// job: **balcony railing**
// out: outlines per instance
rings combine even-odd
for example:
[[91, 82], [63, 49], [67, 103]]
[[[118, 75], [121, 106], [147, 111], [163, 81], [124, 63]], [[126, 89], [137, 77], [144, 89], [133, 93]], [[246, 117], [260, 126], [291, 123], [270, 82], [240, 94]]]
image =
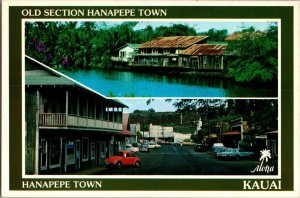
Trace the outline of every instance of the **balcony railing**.
[[41, 113], [39, 119], [39, 125], [42, 126], [65, 126], [66, 124], [66, 114], [64, 113]]
[[67, 117], [65, 113], [40, 113], [39, 121], [39, 125], [41, 126], [60, 127], [64, 126], [67, 127], [79, 127], [97, 129], [97, 128], [102, 129], [110, 129], [122, 131], [122, 124], [120, 123], [112, 122], [101, 120], [90, 118], [83, 117], [72, 115], [68, 115]]

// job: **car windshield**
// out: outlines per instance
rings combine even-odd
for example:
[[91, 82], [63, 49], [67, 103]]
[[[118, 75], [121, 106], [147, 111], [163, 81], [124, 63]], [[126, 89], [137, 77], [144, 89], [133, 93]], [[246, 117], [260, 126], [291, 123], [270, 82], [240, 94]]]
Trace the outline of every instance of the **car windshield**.
[[125, 155], [121, 152], [118, 152], [117, 155], [118, 156], [122, 156]]

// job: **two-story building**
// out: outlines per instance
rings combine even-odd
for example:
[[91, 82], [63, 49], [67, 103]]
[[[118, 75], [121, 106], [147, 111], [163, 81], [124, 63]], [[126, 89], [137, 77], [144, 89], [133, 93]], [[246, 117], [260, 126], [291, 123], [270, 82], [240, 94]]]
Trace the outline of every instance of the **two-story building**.
[[135, 56], [135, 60], [134, 65], [145, 66], [154, 66], [173, 67], [177, 67], [182, 65], [181, 61], [179, 58], [179, 53], [183, 50], [188, 48], [194, 44], [198, 44], [205, 43], [207, 40], [208, 36], [171, 36], [169, 37], [158, 37], [152, 40], [146, 42], [142, 44], [138, 47], [139, 51]]
[[138, 47], [138, 53], [135, 54], [134, 62], [132, 62], [128, 65], [137, 66], [167, 67], [186, 68], [196, 70], [223, 70], [224, 68], [223, 58], [225, 54], [225, 49], [227, 48], [227, 44], [207, 44], [208, 36], [171, 36], [169, 37], [159, 37], [149, 41], [142, 44]]
[[224, 60], [223, 62], [224, 52], [227, 48], [227, 44], [195, 44], [190, 47], [180, 52], [181, 60], [182, 58], [182, 67], [195, 69], [198, 70], [223, 70], [224, 68]]
[[174, 137], [174, 134], [173, 127], [172, 127], [157, 125], [150, 124], [149, 127], [149, 137], [148, 135], [149, 140], [153, 140], [158, 141], [156, 140], [169, 141], [173, 141]]
[[123, 130], [122, 124], [123, 108], [127, 108], [126, 105], [117, 100], [110, 99], [70, 78], [26, 55], [25, 60], [25, 156], [26, 174], [46, 174], [67, 172], [99, 165], [103, 164], [105, 158], [114, 154], [117, 150], [121, 141], [125, 138], [120, 138]]

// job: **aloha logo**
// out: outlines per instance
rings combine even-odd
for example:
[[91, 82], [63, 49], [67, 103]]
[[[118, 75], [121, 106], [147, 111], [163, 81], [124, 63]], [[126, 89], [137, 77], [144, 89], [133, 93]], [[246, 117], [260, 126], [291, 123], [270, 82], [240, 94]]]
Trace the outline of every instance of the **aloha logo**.
[[260, 164], [256, 166], [254, 170], [250, 171], [251, 173], [260, 172], [264, 172], [269, 173], [274, 171], [274, 166], [265, 165], [264, 162], [267, 163], [270, 158], [271, 160], [271, 154], [270, 150], [264, 149], [260, 151], [260, 154], [261, 156], [259, 160], [262, 162]]

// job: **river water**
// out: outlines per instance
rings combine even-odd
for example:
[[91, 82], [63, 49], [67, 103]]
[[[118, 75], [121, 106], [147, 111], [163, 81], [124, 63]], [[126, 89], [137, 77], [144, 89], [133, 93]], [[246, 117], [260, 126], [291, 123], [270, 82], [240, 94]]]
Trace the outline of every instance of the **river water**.
[[92, 70], [78, 70], [74, 72], [67, 70], [61, 70], [59, 71], [70, 77], [87, 86], [104, 95], [111, 97], [256, 97], [277, 97], [277, 88], [272, 88], [264, 86], [250, 85], [239, 84], [229, 79], [225, 79], [216, 77], [204, 77], [193, 75], [186, 75], [182, 76], [176, 75], [169, 75], [141, 73], [126, 71], [114, 71]]

